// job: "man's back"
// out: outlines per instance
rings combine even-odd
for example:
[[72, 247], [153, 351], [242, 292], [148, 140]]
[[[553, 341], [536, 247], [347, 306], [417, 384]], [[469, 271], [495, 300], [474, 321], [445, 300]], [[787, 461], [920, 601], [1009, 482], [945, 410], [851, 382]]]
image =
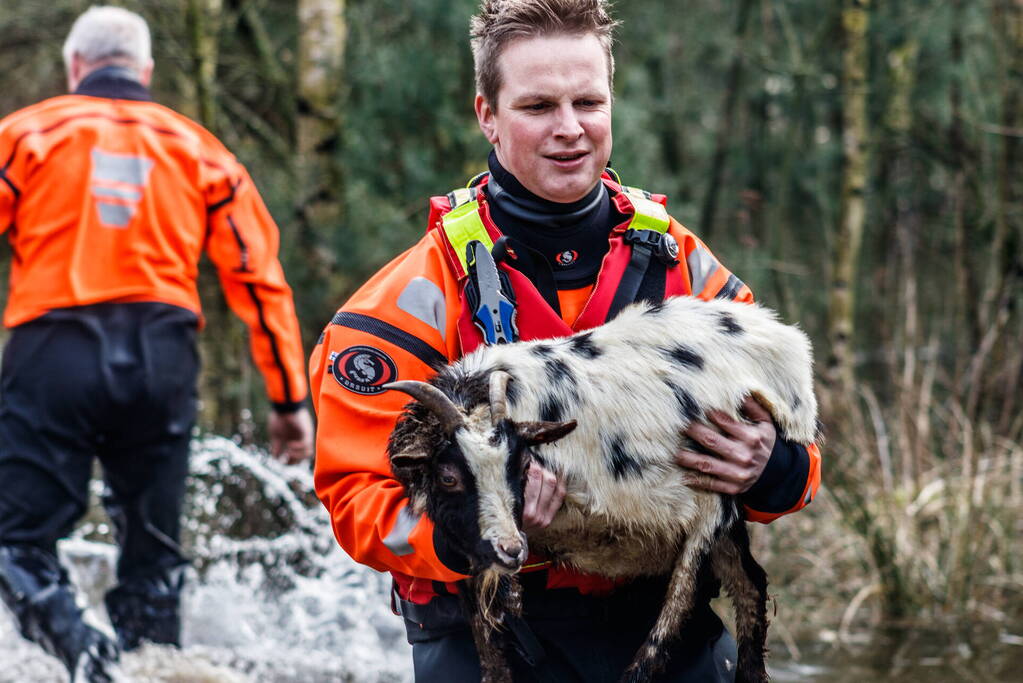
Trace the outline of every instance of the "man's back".
[[207, 215], [218, 203], [230, 199], [239, 183], [250, 181], [232, 156], [211, 134], [181, 115], [150, 101], [73, 94], [52, 98], [11, 115], [0, 123], [0, 155], [4, 184], [0, 189], [0, 230], [9, 229], [15, 256], [12, 268], [10, 299], [4, 322], [8, 326], [18, 325], [54, 308], [117, 300], [156, 300], [199, 311], [195, 282], [198, 261], [207, 237]]

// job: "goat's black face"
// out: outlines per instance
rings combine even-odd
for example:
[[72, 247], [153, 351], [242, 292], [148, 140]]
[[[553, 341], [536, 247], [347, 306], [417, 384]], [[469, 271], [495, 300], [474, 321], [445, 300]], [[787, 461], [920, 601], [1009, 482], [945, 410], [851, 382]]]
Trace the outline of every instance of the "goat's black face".
[[[506, 574], [519, 570], [528, 553], [525, 536], [521, 531], [524, 478], [530, 457], [506, 428], [492, 430], [483, 441], [474, 435], [465, 434], [440, 453], [430, 465], [430, 491], [427, 497], [427, 514], [434, 522], [444, 550], [453, 551], [463, 556], [471, 574], [493, 569]], [[474, 446], [480, 446], [467, 456], [463, 451]]]
[[[389, 446], [393, 471], [412, 499], [418, 502], [435, 525], [439, 555], [454, 568], [476, 574], [489, 570], [512, 574], [520, 569], [529, 552], [522, 526], [525, 477], [531, 459], [530, 447], [553, 441], [571, 432], [576, 423], [516, 422], [503, 418], [494, 426], [485, 420], [486, 413], [468, 411], [463, 422], [450, 432], [440, 429], [437, 418], [418, 403], [412, 403], [396, 427]], [[451, 554], [467, 561], [459, 568], [449, 561]]]
[[460, 566], [452, 568], [475, 573], [488, 565], [480, 554], [479, 493], [476, 479], [460, 449], [455, 444], [450, 444], [427, 464], [427, 515], [434, 523], [441, 547], [437, 550], [457, 554]]

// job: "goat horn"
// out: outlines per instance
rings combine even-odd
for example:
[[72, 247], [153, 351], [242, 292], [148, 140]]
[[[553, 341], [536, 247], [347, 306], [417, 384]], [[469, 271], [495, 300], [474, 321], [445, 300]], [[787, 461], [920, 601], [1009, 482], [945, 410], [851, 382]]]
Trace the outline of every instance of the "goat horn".
[[506, 418], [508, 413], [507, 396], [507, 387], [508, 383], [512, 378], [510, 374], [502, 370], [494, 370], [490, 376], [489, 387], [489, 397], [492, 423], [496, 423], [502, 419]]
[[443, 428], [447, 434], [451, 434], [464, 423], [464, 416], [451, 399], [438, 388], [425, 382], [410, 380], [402, 380], [382, 385], [383, 389], [400, 391], [413, 397], [439, 417]]

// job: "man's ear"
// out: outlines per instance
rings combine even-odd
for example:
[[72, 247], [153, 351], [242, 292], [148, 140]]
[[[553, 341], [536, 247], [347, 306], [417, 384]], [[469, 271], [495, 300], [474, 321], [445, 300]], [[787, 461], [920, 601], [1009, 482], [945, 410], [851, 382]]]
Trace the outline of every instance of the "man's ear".
[[486, 138], [492, 145], [498, 141], [495, 121], [496, 111], [490, 104], [481, 94], [477, 93], [474, 103], [474, 106], [480, 128]]
[[144, 86], [148, 88], [151, 82], [154, 64], [151, 59], [147, 64], [140, 68], [139, 73], [139, 82]]
[[68, 87], [68, 92], [73, 92], [77, 89], [78, 85], [85, 75], [86, 63], [79, 53], [76, 52], [72, 54], [70, 62], [66, 66], [66, 71]]

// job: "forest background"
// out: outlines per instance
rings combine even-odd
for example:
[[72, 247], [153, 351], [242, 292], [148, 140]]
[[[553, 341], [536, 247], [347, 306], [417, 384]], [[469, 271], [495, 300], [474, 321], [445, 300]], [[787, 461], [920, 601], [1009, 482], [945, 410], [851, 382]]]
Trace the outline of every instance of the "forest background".
[[[796, 659], [807, 633], [844, 643], [862, 626], [940, 626], [967, 657], [973, 624], [990, 625], [997, 641], [1017, 646], [1023, 616], [1023, 266], [1023, 2], [1016, 0], [636, 0], [619, 3], [613, 165], [625, 183], [668, 194], [670, 213], [699, 234], [766, 304], [802, 326], [815, 341], [825, 437], [823, 493], [807, 511], [758, 531], [756, 541], [779, 605], [773, 634]], [[428, 197], [462, 185], [484, 167], [488, 149], [472, 114], [472, 65], [466, 33], [475, 0], [155, 0], [115, 3], [143, 13], [153, 30], [155, 99], [204, 123], [246, 164], [282, 231], [282, 261], [295, 292], [307, 352], [337, 307], [377, 268], [419, 238], [425, 228]], [[202, 429], [259, 444], [266, 406], [260, 378], [249, 363], [244, 328], [228, 312], [208, 263], [202, 275], [207, 328], [203, 336]], [[3, 0], [0, 4], [0, 116], [65, 90], [60, 48], [74, 17], [91, 3], [77, 0]], [[10, 254], [1, 249], [0, 274], [6, 280]]]

